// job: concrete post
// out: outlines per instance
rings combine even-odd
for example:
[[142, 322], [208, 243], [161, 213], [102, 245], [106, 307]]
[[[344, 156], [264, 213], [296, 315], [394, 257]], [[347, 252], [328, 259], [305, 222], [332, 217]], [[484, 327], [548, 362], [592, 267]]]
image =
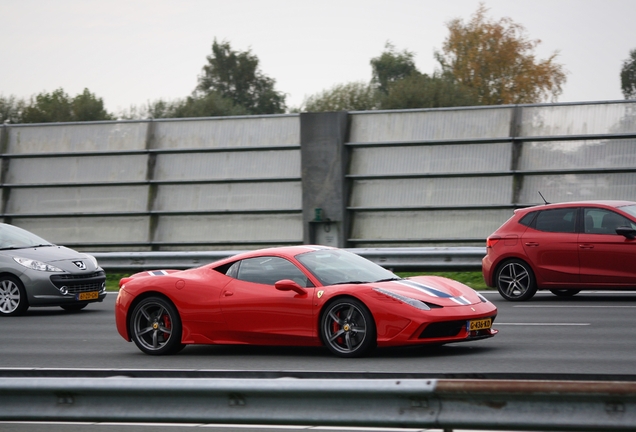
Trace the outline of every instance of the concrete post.
[[347, 112], [308, 113], [300, 113], [302, 190], [303, 224], [303, 240], [305, 244], [319, 244], [337, 247], [346, 247], [349, 234], [349, 219], [346, 208], [349, 194], [349, 189], [346, 179], [346, 174], [349, 158], [349, 154], [345, 146], [347, 135]]

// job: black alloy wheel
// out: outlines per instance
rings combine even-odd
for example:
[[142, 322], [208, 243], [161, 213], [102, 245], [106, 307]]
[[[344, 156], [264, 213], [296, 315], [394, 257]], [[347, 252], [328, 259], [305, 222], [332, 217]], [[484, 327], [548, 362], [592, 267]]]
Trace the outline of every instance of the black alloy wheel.
[[5, 274], [5, 275], [0, 276], [0, 316], [17, 316], [25, 313], [29, 306], [24, 286], [20, 280], [14, 276]]
[[321, 337], [324, 343], [331, 352], [340, 357], [360, 357], [370, 352], [376, 345], [376, 327], [372, 315], [363, 303], [353, 298], [342, 298], [334, 301], [326, 307], [321, 319]]
[[152, 296], [143, 299], [136, 305], [130, 317], [129, 327], [132, 340], [140, 350], [147, 354], [154, 355], [162, 355], [173, 354], [181, 350], [184, 346], [181, 342], [182, 329], [180, 318], [176, 309], [170, 302], [163, 298], [158, 296]]
[[498, 291], [503, 298], [509, 301], [522, 301], [527, 300], [533, 297], [537, 290], [535, 279], [533, 272], [529, 265], [523, 261], [516, 259], [512, 259], [501, 264], [497, 271], [495, 280]]

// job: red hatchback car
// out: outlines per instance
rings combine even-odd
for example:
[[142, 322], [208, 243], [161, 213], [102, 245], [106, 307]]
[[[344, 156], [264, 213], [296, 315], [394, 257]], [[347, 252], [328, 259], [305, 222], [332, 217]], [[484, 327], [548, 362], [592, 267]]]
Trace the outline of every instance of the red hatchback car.
[[514, 215], [487, 239], [487, 254], [482, 261], [482, 270], [485, 281], [488, 286], [497, 288], [502, 297], [511, 301], [521, 301], [529, 299], [540, 289], [547, 289], [559, 296], [572, 296], [584, 289], [636, 289], [636, 202], [624, 201], [582, 201], [556, 204], [548, 204], [515, 210]]

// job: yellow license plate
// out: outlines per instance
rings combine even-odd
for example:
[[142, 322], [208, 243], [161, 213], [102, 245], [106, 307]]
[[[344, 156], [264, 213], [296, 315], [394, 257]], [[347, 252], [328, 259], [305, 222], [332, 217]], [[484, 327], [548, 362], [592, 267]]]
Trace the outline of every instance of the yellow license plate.
[[491, 328], [492, 323], [492, 319], [488, 318], [489, 319], [473, 320], [469, 321], [468, 324], [468, 330], [470, 331], [474, 331], [487, 329]]
[[83, 301], [84, 300], [91, 300], [98, 299], [98, 291], [94, 291], [92, 292], [83, 292], [78, 294], [77, 300]]

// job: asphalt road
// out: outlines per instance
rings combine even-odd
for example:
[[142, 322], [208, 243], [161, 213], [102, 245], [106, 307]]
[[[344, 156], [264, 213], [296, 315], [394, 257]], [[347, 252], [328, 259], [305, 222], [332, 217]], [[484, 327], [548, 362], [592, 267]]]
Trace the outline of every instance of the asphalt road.
[[203, 370], [353, 372], [466, 374], [471, 373], [544, 374], [591, 374], [636, 375], [636, 340], [631, 333], [636, 326], [636, 293], [583, 292], [572, 298], [559, 298], [549, 293], [539, 293], [531, 301], [520, 303], [506, 302], [494, 292], [484, 294], [498, 306], [499, 313], [494, 326], [501, 332], [493, 338], [475, 342], [451, 344], [436, 348], [420, 347], [376, 350], [370, 357], [359, 359], [343, 359], [332, 356], [325, 348], [283, 348], [236, 346], [189, 346], [175, 356], [156, 357], [143, 354], [134, 345], [123, 340], [116, 331], [114, 317], [115, 294], [109, 294], [103, 303], [90, 305], [80, 312], [68, 313], [59, 308], [32, 308], [22, 317], [0, 317], [0, 369], [28, 368], [159, 369]]

